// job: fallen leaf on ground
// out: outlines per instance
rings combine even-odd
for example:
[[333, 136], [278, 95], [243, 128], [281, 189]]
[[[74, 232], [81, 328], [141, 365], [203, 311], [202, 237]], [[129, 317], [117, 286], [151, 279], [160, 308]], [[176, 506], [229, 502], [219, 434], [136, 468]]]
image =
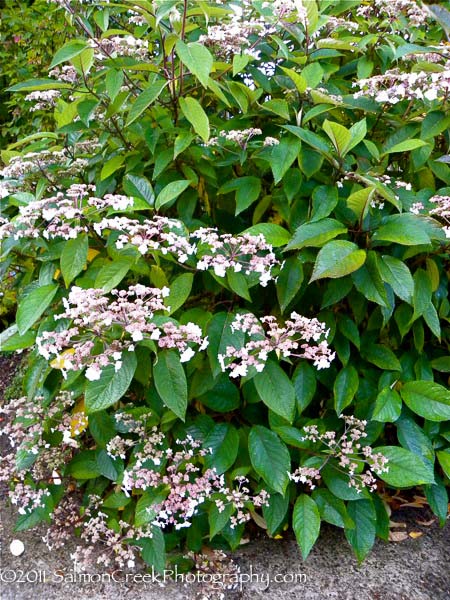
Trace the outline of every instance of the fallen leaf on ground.
[[389, 541], [394, 542], [400, 542], [405, 540], [408, 539], [408, 534], [405, 532], [390, 531], [389, 534]]
[[409, 533], [409, 536], [414, 539], [421, 537], [423, 534], [423, 532], [422, 532], [413, 531]]

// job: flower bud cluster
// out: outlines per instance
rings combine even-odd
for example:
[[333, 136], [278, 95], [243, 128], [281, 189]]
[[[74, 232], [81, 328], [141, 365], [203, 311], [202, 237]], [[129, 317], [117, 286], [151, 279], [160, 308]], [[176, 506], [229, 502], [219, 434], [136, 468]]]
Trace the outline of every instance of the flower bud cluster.
[[[315, 319], [310, 319], [292, 311], [290, 319], [286, 321], [284, 325], [280, 325], [274, 316], [265, 316], [259, 320], [251, 313], [236, 315], [235, 319], [231, 326], [234, 331], [244, 332], [250, 339], [239, 349], [232, 346], [227, 347], [225, 354], [219, 354], [218, 358], [223, 371], [230, 370], [230, 377], [246, 376], [252, 367], [259, 372], [263, 371], [270, 353], [274, 351], [277, 355], [285, 358], [292, 357], [310, 359], [318, 369], [328, 368], [335, 355], [329, 347], [325, 339], [329, 333], [324, 324]], [[316, 345], [310, 345], [311, 340], [319, 343]]]

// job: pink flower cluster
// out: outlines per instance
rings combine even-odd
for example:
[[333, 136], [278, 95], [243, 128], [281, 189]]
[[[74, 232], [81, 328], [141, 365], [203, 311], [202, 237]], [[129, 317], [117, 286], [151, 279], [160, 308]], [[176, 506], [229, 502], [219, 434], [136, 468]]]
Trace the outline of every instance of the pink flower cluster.
[[13, 220], [4, 222], [0, 227], [0, 239], [11, 236], [15, 239], [26, 238], [37, 238], [42, 236], [46, 239], [62, 238], [67, 239], [74, 239], [81, 233], [88, 231], [88, 218], [101, 211], [112, 210], [125, 210], [133, 205], [133, 199], [124, 195], [110, 194], [105, 194], [103, 198], [99, 198], [92, 195], [95, 189], [93, 185], [73, 184], [64, 192], [58, 192], [53, 196], [39, 200], [33, 201], [24, 206], [19, 206], [19, 214]]
[[[46, 407], [43, 397], [37, 397], [32, 400], [26, 397], [14, 398], [0, 410], [3, 422], [0, 435], [4, 435], [12, 451], [4, 454], [0, 471], [0, 481], [15, 483], [9, 493], [10, 501], [19, 507], [19, 514], [26, 514], [41, 506], [49, 494], [45, 488], [40, 487], [41, 483], [51, 481], [56, 484], [61, 483], [59, 474], [72, 456], [73, 450], [78, 448], [79, 442], [75, 439], [79, 432], [74, 424], [78, 418], [77, 413], [71, 414], [69, 409], [73, 404], [73, 400], [68, 392], [62, 392]], [[48, 433], [60, 433], [63, 439], [57, 447], [52, 447], [45, 438]], [[18, 466], [17, 458], [19, 450], [22, 456], [28, 456], [27, 468]]]
[[63, 171], [66, 176], [78, 176], [80, 172], [86, 168], [88, 161], [81, 158], [71, 158], [64, 148], [63, 150], [47, 150], [39, 152], [30, 152], [23, 155], [15, 156], [10, 159], [9, 164], [0, 171], [0, 175], [6, 178], [22, 180], [28, 176], [45, 175], [50, 167], [53, 167]]
[[[428, 214], [439, 218], [444, 222], [443, 229], [447, 238], [450, 238], [450, 196], [438, 195], [434, 195], [429, 200], [429, 202], [435, 204], [435, 208], [429, 210]], [[414, 202], [409, 210], [414, 214], [419, 214], [423, 211], [425, 211], [425, 205], [421, 202]]]
[[189, 256], [195, 253], [196, 247], [188, 240], [180, 222], [163, 216], [156, 216], [152, 219], [146, 219], [141, 222], [136, 219], [120, 216], [106, 217], [92, 226], [98, 235], [102, 235], [107, 230], [122, 232], [116, 240], [116, 248], [121, 249], [127, 244], [135, 246], [142, 255], [155, 251], [160, 251], [163, 255], [170, 254], [175, 255], [180, 263], [186, 262]]
[[191, 526], [191, 519], [197, 512], [198, 507], [208, 500], [215, 502], [219, 511], [223, 511], [226, 504], [232, 504], [234, 513], [231, 518], [231, 528], [248, 520], [250, 516], [248, 509], [261, 506], [267, 503], [269, 496], [265, 490], [254, 496], [250, 496], [249, 489], [242, 485], [248, 480], [238, 477], [238, 489], [231, 489], [225, 484], [224, 475], [219, 476], [214, 469], [207, 469], [201, 474], [200, 459], [209, 453], [210, 449], [201, 448], [201, 442], [189, 435], [183, 440], [176, 440], [176, 444], [182, 448], [176, 451], [164, 447], [165, 435], [154, 427], [143, 444], [141, 449], [133, 454], [134, 464], [124, 472], [122, 487], [127, 494], [135, 490], [145, 490], [167, 486], [166, 497], [148, 508], [153, 525], [163, 528], [170, 526], [179, 529]]
[[[259, 320], [251, 313], [236, 315], [235, 319], [231, 326], [234, 331], [241, 331], [247, 334], [250, 338], [241, 349], [231, 346], [227, 347], [225, 354], [219, 354], [218, 358], [223, 371], [230, 370], [230, 377], [246, 376], [252, 367], [259, 372], [263, 371], [269, 354], [273, 351], [285, 358], [292, 357], [310, 359], [318, 369], [328, 368], [335, 356], [324, 339], [328, 334], [324, 324], [314, 318], [310, 319], [292, 311], [290, 319], [286, 321], [284, 325], [280, 325], [274, 316], [265, 316]], [[316, 345], [310, 345], [311, 340], [319, 343]]]
[[191, 233], [192, 237], [198, 239], [200, 244], [198, 254], [200, 258], [197, 264], [197, 269], [204, 270], [212, 268], [217, 277], [224, 277], [228, 269], [248, 275], [258, 272], [260, 285], [265, 287], [270, 280], [274, 278], [272, 271], [274, 267], [280, 264], [272, 250], [272, 246], [266, 242], [262, 234], [257, 235], [243, 234], [236, 235], [228, 234], [219, 234], [216, 229], [208, 228], [201, 228]]
[[368, 96], [373, 97], [376, 102], [395, 104], [403, 100], [424, 100], [433, 101], [447, 96], [450, 90], [450, 61], [446, 66], [443, 71], [437, 72], [428, 72], [422, 71], [418, 72], [404, 73], [397, 69], [392, 69], [387, 71], [382, 75], [376, 75], [366, 79], [362, 79], [353, 83], [353, 87], [359, 87], [361, 91], [355, 92], [354, 97]]
[[[73, 322], [71, 328], [60, 331], [44, 331], [36, 340], [39, 353], [47, 359], [54, 357], [53, 366], [62, 369], [64, 375], [69, 370], [80, 370], [87, 367], [85, 375], [90, 380], [99, 380], [103, 368], [110, 364], [114, 364], [116, 371], [122, 367], [122, 352], [134, 350], [134, 343], [145, 339], [154, 340], [160, 348], [171, 348], [179, 350], [181, 362], [189, 361], [195, 353], [190, 344], [198, 344], [200, 351], [207, 347], [208, 341], [202, 334], [201, 328], [191, 322], [181, 326], [171, 320], [157, 325], [153, 321], [154, 313], [167, 311], [168, 307], [164, 303], [164, 299], [170, 293], [168, 288], [151, 288], [138, 284], [123, 290], [111, 290], [114, 301], [101, 289], [83, 289], [73, 285], [67, 299], [62, 299], [66, 310], [54, 319], [69, 319]], [[93, 355], [94, 340], [102, 340], [103, 348], [101, 353]], [[115, 339], [110, 331], [113, 326], [119, 326], [122, 333], [121, 339]]]
[[265, 286], [274, 277], [272, 270], [280, 264], [273, 252], [272, 246], [266, 242], [263, 235], [237, 234], [220, 234], [215, 228], [200, 228], [187, 235], [179, 221], [160, 216], [140, 221], [120, 216], [110, 218], [104, 218], [93, 226], [98, 235], [103, 235], [106, 230], [113, 230], [121, 232], [116, 242], [116, 248], [121, 249], [127, 244], [133, 245], [144, 255], [153, 251], [159, 251], [164, 255], [170, 254], [175, 256], [180, 263], [185, 263], [191, 258], [198, 261], [193, 266], [199, 270], [212, 269], [217, 277], [225, 277], [228, 270], [247, 274], [258, 273], [260, 285]]
[[427, 11], [420, 6], [413, 0], [373, 0], [368, 4], [362, 4], [357, 10], [356, 14], [361, 17], [368, 18], [375, 16], [389, 19], [390, 23], [397, 21], [402, 16], [408, 20], [408, 24], [414, 27], [419, 27], [425, 23], [429, 15]]
[[[388, 460], [383, 454], [374, 452], [371, 446], [360, 443], [368, 435], [365, 431], [367, 421], [358, 419], [352, 416], [341, 415], [345, 423], [344, 432], [338, 438], [335, 431], [320, 432], [316, 425], [312, 425], [303, 427], [304, 437], [301, 439], [323, 444], [326, 448], [327, 456], [320, 468], [301, 466], [293, 473], [289, 473], [289, 477], [296, 482], [306, 483], [313, 490], [316, 482], [320, 477], [320, 470], [334, 457], [338, 465], [349, 477], [348, 485], [361, 492], [363, 488], [367, 488], [371, 491], [376, 491], [376, 481], [375, 474], [380, 474], [388, 471]], [[366, 472], [357, 472], [362, 464], [366, 466]]]

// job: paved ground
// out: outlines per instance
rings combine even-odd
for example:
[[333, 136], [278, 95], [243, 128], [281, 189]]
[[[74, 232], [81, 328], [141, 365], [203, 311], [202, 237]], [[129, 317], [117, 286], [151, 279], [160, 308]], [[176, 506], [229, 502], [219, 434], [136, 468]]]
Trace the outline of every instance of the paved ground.
[[[412, 509], [403, 510], [408, 531], [422, 529], [423, 535], [416, 539], [409, 538], [399, 543], [377, 543], [372, 553], [359, 568], [340, 530], [325, 526], [319, 541], [307, 561], [303, 562], [293, 539], [273, 540], [262, 537], [241, 548], [234, 557], [240, 568], [243, 581], [241, 591], [226, 592], [225, 598], [232, 600], [252, 600], [257, 598], [291, 600], [320, 600], [324, 599], [353, 600], [450, 600], [450, 571], [449, 556], [450, 526], [442, 530], [435, 526], [420, 528], [415, 523], [415, 518], [419, 513]], [[199, 599], [199, 589], [195, 584], [167, 583], [163, 588], [157, 583], [125, 582], [126, 573], [118, 573], [116, 577], [121, 582], [99, 582], [92, 575], [92, 582], [73, 582], [72, 565], [70, 558], [71, 545], [53, 553], [48, 551], [37, 532], [13, 533], [12, 528], [12, 513], [10, 509], [3, 509], [3, 522], [2, 573], [4, 579], [22, 579], [13, 583], [2, 583], [1, 600], [54, 600], [147, 599]], [[10, 541], [16, 538], [25, 543], [25, 551], [21, 557], [13, 557], [9, 551]], [[48, 581], [39, 583], [45, 576]]]
[[[427, 509], [404, 508], [392, 515], [391, 519], [406, 524], [398, 530], [403, 533], [418, 532], [422, 534], [415, 539], [409, 537], [401, 542], [377, 542], [373, 551], [359, 568], [341, 530], [323, 525], [320, 539], [306, 562], [302, 561], [296, 542], [289, 536], [281, 540], [272, 540], [262, 536], [239, 549], [233, 556], [240, 569], [242, 584], [238, 590], [225, 592], [226, 600], [251, 600], [259, 598], [270, 600], [450, 600], [450, 564], [449, 557], [450, 525], [440, 530], [435, 522], [424, 525], [431, 517]], [[0, 588], [2, 600], [145, 600], [187, 600], [205, 598], [204, 592], [196, 584], [144, 582], [142, 570], [135, 581], [125, 573], [117, 573], [113, 582], [108, 574], [90, 574], [91, 581], [74, 580], [73, 569], [70, 554], [76, 544], [75, 540], [61, 550], [50, 552], [41, 539], [43, 531], [13, 533], [14, 513], [5, 503], [4, 495], [0, 502], [2, 548], [1, 553]], [[8, 547], [13, 539], [20, 539], [25, 545], [25, 552], [19, 557], [12, 556]]]

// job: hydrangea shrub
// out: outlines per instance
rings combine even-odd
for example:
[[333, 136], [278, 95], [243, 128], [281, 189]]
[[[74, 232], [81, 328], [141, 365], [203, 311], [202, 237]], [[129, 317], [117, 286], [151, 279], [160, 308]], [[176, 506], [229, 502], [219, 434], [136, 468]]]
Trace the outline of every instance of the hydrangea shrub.
[[322, 520], [342, 528], [359, 561], [366, 557], [377, 537], [388, 538], [389, 520], [385, 499], [398, 488], [420, 486], [442, 526], [446, 520], [450, 469], [449, 315], [450, 181], [449, 131], [450, 51], [445, 34], [450, 14], [445, 7], [428, 7], [411, 0], [339, 1], [293, 0], [217, 2], [128, 0], [116, 1], [49, 0], [78, 33], [55, 52], [47, 77], [24, 81], [11, 88], [49, 128], [20, 139], [2, 152], [2, 273], [14, 276], [18, 299], [15, 323], [1, 334], [2, 351], [30, 350], [22, 395], [2, 409], [11, 449], [1, 472], [19, 512], [17, 531], [48, 522], [47, 543], [57, 549], [74, 531], [81, 539], [74, 557], [83, 569], [93, 563], [134, 567], [137, 555], [159, 570], [187, 550], [198, 554], [204, 545], [236, 549], [251, 522], [273, 536], [291, 526], [305, 559], [318, 537]]

